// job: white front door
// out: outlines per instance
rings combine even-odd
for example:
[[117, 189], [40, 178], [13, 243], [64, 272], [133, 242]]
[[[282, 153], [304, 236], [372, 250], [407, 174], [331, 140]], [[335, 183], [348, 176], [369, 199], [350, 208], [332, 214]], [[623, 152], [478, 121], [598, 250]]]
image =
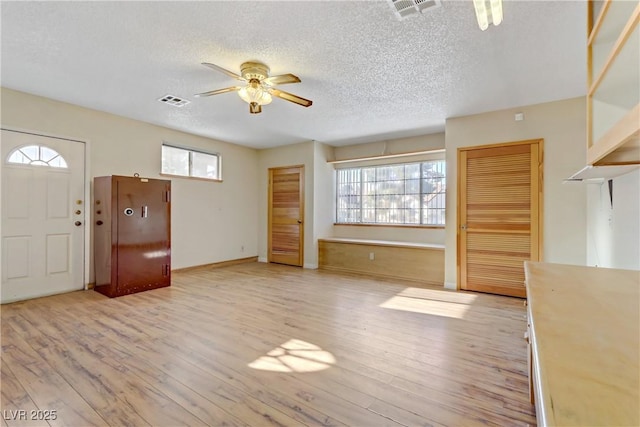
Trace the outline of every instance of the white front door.
[[2, 129], [1, 135], [2, 187], [2, 281], [0, 291], [0, 301], [3, 303], [83, 289], [85, 213], [84, 192], [84, 168], [85, 144], [80, 142], [13, 131]]

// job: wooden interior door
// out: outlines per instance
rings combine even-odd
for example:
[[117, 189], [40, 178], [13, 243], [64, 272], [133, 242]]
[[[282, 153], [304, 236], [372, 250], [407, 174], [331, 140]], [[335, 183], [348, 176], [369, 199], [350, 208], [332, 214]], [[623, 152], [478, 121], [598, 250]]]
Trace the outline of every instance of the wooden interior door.
[[526, 297], [524, 282], [524, 260], [541, 261], [542, 213], [542, 139], [481, 147], [460, 148], [458, 152], [458, 240], [459, 284], [461, 289], [521, 297]]
[[304, 202], [304, 166], [290, 166], [292, 167], [273, 168], [269, 169], [268, 247], [268, 261], [271, 262], [299, 266], [303, 266], [303, 256]]

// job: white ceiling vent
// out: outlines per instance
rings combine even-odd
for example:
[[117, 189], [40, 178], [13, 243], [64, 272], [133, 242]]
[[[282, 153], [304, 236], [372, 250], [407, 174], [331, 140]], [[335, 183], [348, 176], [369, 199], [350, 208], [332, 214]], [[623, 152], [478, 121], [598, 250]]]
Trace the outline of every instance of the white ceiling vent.
[[177, 107], [182, 107], [187, 104], [191, 102], [182, 98], [171, 95], [166, 95], [158, 99], [160, 102]]
[[418, 14], [419, 13], [424, 13], [426, 10], [436, 8], [441, 6], [441, 0], [387, 0], [395, 12], [398, 19], [401, 20], [405, 19], [409, 16]]

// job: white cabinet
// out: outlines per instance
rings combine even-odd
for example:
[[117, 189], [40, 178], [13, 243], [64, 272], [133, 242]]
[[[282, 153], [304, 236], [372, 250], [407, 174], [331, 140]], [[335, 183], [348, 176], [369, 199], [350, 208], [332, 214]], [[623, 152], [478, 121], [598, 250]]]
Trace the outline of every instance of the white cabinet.
[[638, 24], [640, 16], [640, 2], [633, 0], [589, 1], [588, 22], [588, 131], [587, 163], [593, 165], [634, 164], [640, 163], [640, 30]]

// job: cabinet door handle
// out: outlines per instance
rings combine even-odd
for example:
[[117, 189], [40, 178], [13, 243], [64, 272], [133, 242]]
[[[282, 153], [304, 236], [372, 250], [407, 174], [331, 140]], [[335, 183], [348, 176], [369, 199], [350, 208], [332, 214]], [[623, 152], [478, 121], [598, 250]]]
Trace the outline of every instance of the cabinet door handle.
[[142, 218], [147, 218], [148, 216], [148, 207], [146, 206], [142, 206]]

